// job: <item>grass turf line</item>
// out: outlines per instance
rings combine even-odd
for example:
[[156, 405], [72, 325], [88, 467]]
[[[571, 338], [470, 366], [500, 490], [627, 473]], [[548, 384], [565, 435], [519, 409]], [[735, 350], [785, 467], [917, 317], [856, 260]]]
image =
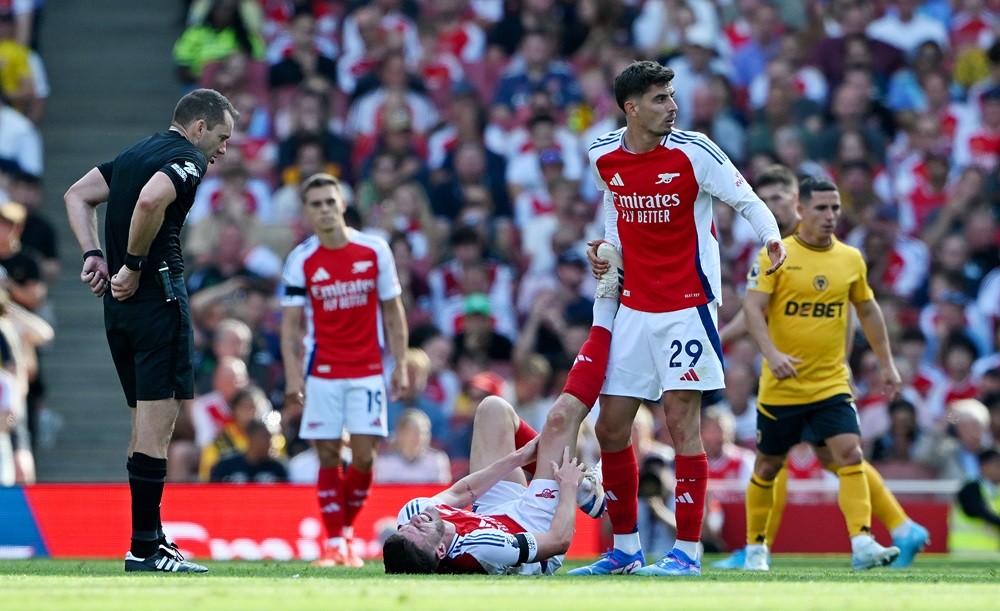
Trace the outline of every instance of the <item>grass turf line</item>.
[[[357, 610], [460, 611], [503, 609], [559, 611], [601, 608], [636, 610], [673, 608], [745, 610], [820, 609], [983, 609], [994, 608], [1000, 598], [1000, 556], [963, 559], [923, 554], [911, 569], [851, 572], [848, 555], [826, 556], [775, 555], [772, 571], [765, 574], [705, 569], [702, 578], [669, 579], [627, 576], [572, 578], [561, 575], [545, 578], [478, 576], [385, 576], [379, 562], [371, 562], [363, 569], [318, 569], [301, 562], [207, 562], [212, 572], [207, 575], [172, 575], [124, 574], [121, 561], [37, 560], [0, 562], [0, 610], [63, 609], [137, 609], [158, 600], [184, 611], [206, 608], [287, 611], [316, 608]], [[706, 557], [705, 566], [716, 558]]]

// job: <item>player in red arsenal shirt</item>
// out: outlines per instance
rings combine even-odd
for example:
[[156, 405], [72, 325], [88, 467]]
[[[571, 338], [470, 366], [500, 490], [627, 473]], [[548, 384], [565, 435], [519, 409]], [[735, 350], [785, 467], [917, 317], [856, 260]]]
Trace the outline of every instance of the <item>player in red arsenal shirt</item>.
[[595, 564], [569, 572], [578, 575], [634, 572], [644, 562], [636, 526], [638, 475], [635, 454], [630, 444], [631, 425], [641, 401], [663, 402], [669, 433], [676, 445], [677, 496], [692, 500], [677, 506], [677, 542], [664, 558], [638, 572], [660, 575], [700, 575], [697, 549], [704, 513], [708, 464], [699, 434], [702, 393], [724, 387], [717, 319], [721, 281], [719, 245], [713, 230], [713, 196], [734, 208], [748, 220], [767, 249], [772, 265], [766, 272], [771, 274], [783, 263], [786, 255], [774, 217], [725, 154], [703, 134], [673, 129], [678, 107], [674, 101], [673, 71], [653, 61], [639, 61], [626, 67], [614, 81], [615, 97], [626, 118], [626, 126], [599, 137], [588, 150], [593, 176], [604, 196], [605, 238], [591, 243], [590, 258], [595, 275], [605, 274], [609, 266], [596, 250], [606, 241], [620, 248], [626, 273], [617, 314], [596, 432], [602, 449], [604, 484], [609, 493], [614, 550]]
[[[372, 479], [372, 467], [379, 439], [387, 436], [387, 396], [383, 374], [382, 344], [385, 335], [396, 364], [390, 378], [393, 399], [410, 384], [404, 360], [409, 333], [390, 246], [382, 239], [347, 228], [343, 216], [346, 205], [340, 183], [331, 174], [318, 174], [306, 180], [300, 190], [305, 215], [316, 233], [289, 254], [283, 275], [284, 289], [281, 343], [286, 379], [286, 406], [302, 407], [300, 437], [314, 442], [320, 462], [317, 491], [321, 514], [328, 537], [325, 555], [315, 563], [321, 566], [364, 565], [348, 544], [352, 523], [365, 502]], [[353, 462], [342, 474], [340, 455], [344, 427], [349, 431]], [[304, 359], [299, 353], [304, 345]]]

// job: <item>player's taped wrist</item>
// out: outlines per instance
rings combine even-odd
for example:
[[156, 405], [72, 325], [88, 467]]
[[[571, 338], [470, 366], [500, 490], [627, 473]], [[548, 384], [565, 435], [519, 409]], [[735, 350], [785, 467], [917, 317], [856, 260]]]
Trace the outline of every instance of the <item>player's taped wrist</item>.
[[126, 252], [124, 259], [124, 264], [127, 269], [137, 272], [142, 271], [145, 266], [147, 260], [146, 256], [133, 255], [133, 254]]

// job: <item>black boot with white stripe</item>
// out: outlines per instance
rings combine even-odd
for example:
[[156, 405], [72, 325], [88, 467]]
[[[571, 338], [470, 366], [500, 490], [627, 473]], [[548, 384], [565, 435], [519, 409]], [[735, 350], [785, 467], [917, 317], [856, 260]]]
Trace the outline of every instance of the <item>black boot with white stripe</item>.
[[126, 572], [173, 572], [196, 573], [207, 573], [208, 569], [201, 565], [185, 560], [174, 543], [161, 543], [156, 552], [144, 559], [136, 557], [130, 551], [126, 554], [124, 567]]

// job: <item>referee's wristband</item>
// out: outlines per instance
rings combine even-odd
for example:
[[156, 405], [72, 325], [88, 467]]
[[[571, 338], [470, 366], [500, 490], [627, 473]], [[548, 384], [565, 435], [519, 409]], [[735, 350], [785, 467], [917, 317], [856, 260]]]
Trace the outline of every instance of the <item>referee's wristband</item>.
[[146, 263], [147, 257], [134, 255], [126, 252], [124, 259], [124, 264], [127, 269], [134, 271], [142, 271], [144, 268]]
[[86, 261], [89, 257], [94, 256], [100, 257], [100, 258], [104, 259], [104, 252], [100, 249], [94, 249], [88, 251], [83, 254], [83, 260]]

